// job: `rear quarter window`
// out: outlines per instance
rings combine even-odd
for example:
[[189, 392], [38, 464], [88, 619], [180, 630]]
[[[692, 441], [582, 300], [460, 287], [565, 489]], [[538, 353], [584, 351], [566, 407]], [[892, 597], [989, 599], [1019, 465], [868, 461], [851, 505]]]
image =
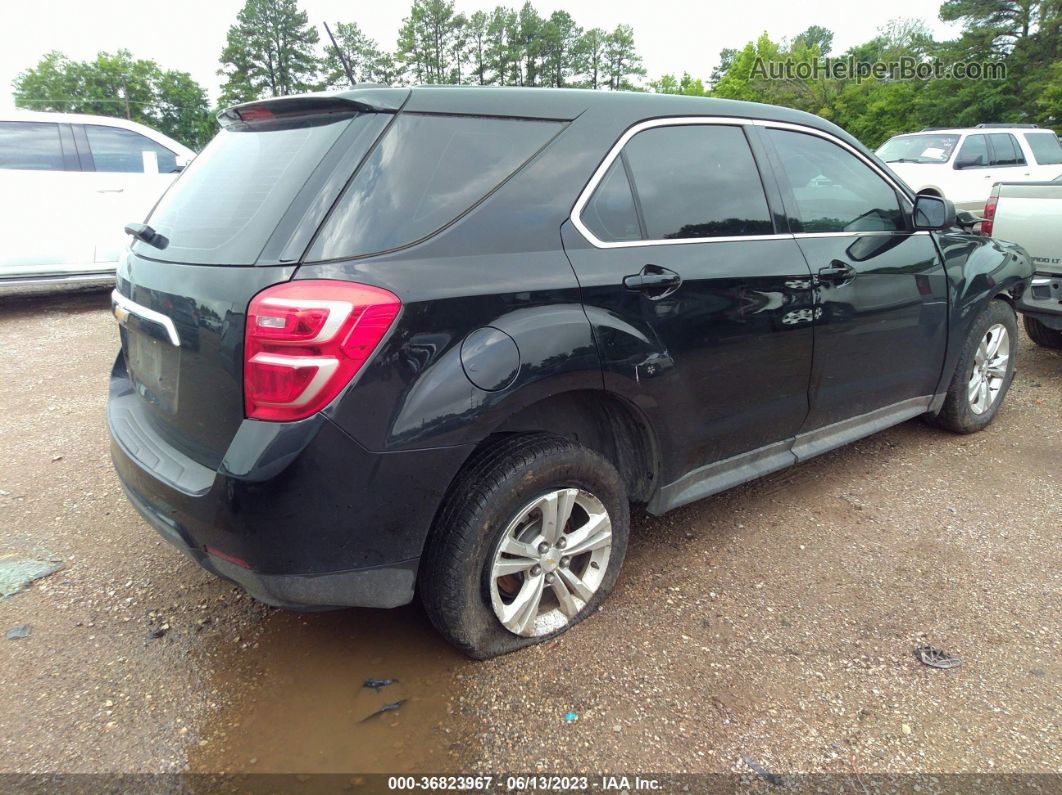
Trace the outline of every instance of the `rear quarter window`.
[[562, 129], [562, 122], [430, 114], [402, 113], [396, 118], [358, 170], [312, 244], [305, 260], [316, 261], [359, 256], [396, 249], [426, 238], [465, 213], [521, 167]]
[[1062, 147], [1057, 136], [1052, 132], [1038, 132], [1036, 133], [1026, 133], [1024, 136], [1031, 150], [1036, 163], [1040, 165], [1053, 165], [1062, 164]]

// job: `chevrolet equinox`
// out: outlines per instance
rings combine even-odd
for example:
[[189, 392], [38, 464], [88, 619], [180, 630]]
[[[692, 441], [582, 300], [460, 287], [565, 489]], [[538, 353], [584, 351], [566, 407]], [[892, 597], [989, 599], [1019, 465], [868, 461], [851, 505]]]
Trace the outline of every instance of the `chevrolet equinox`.
[[1017, 336], [1013, 306], [1033, 275], [1028, 256], [1018, 247], [969, 234], [970, 223], [944, 198], [914, 195], [878, 158], [838, 127], [810, 114], [766, 105], [691, 97], [546, 89], [417, 87], [362, 89], [251, 102], [220, 113], [221, 132], [180, 176], [143, 223], [129, 224], [133, 242], [119, 266], [113, 305], [122, 348], [111, 373], [108, 417], [114, 463], [128, 497], [149, 523], [198, 563], [270, 604], [303, 609], [350, 606], [393, 607], [419, 597], [437, 630], [467, 653], [483, 659], [552, 637], [594, 612], [616, 582], [628, 543], [630, 503], [657, 515], [917, 416], [957, 433], [978, 431], [994, 419], [1014, 374]]

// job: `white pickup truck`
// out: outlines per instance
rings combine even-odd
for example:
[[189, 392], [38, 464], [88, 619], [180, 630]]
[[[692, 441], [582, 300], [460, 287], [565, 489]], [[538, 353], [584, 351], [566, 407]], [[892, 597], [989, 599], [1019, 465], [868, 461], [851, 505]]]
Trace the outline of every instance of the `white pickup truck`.
[[1030, 254], [1036, 271], [1030, 287], [1023, 295], [1017, 307], [1022, 314], [1027, 333], [1035, 343], [1051, 348], [1062, 349], [1062, 176], [1050, 182], [995, 183], [984, 209], [981, 234], [1021, 245]]

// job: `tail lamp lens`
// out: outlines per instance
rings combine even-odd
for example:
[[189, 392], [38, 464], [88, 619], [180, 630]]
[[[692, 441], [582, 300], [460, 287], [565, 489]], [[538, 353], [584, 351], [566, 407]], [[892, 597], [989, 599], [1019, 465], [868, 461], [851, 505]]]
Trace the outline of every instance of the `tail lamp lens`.
[[256, 295], [250, 303], [247, 317], [244, 352], [244, 395], [246, 417], [271, 421], [291, 421], [306, 418], [330, 403], [350, 381], [377, 347], [397, 315], [402, 303], [394, 294], [380, 288], [347, 282], [323, 280], [305, 280], [276, 285]]
[[998, 195], [992, 194], [987, 201], [983, 213], [983, 220], [980, 226], [980, 235], [991, 237], [993, 230], [994, 217], [998, 202]]

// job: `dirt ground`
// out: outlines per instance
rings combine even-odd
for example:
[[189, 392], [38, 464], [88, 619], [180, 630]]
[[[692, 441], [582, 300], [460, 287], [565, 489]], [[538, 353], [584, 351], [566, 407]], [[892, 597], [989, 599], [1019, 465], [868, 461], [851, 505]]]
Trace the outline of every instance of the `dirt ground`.
[[[89, 771], [504, 772], [748, 772], [742, 756], [776, 772], [1062, 772], [1059, 717], [1062, 693], [1062, 356], [1022, 340], [1018, 376], [997, 421], [984, 433], [961, 438], [912, 422], [660, 518], [635, 516], [630, 553], [617, 589], [600, 613], [557, 641], [486, 663], [468, 662], [435, 636], [420, 609], [298, 614], [267, 608], [197, 568], [147, 528], [122, 495], [110, 464], [103, 408], [118, 337], [105, 294], [0, 301], [0, 556], [62, 561], [63, 568], [0, 603], [0, 772]], [[961, 657], [961, 667], [939, 671], [918, 663], [912, 649], [926, 641]], [[399, 680], [376, 692], [361, 685], [368, 677]], [[2, 633], [25, 623], [29, 636], [6, 640]], [[372, 713], [405, 698], [397, 710]]]

